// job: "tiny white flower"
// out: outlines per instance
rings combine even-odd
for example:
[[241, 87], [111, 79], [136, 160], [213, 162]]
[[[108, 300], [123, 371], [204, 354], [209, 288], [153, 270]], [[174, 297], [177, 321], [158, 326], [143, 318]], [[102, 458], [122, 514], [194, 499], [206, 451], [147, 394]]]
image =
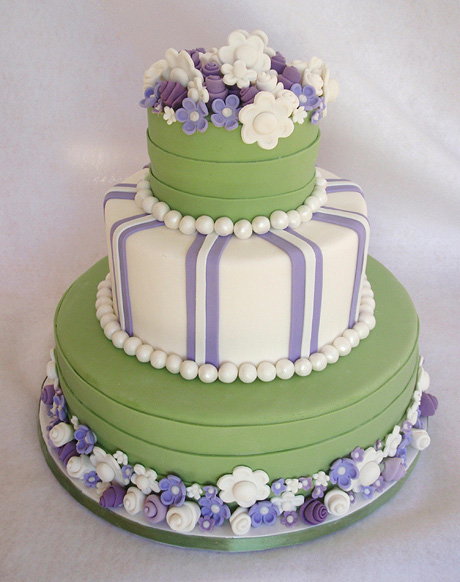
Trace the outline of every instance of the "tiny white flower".
[[293, 110], [292, 118], [295, 124], [296, 123], [303, 124], [308, 115], [307, 111], [305, 111], [304, 107], [299, 107]]
[[157, 481], [157, 473], [152, 469], [146, 469], [142, 464], [136, 464], [133, 469], [133, 473], [131, 477], [131, 482], [134, 483], [139, 490], [146, 495], [152, 492], [159, 493], [160, 491], [159, 485]]
[[292, 479], [287, 479], [285, 480], [286, 490], [291, 493], [295, 494], [299, 493], [297, 492], [302, 489], [302, 483], [296, 478]]
[[175, 122], [177, 121], [174, 109], [168, 106], [165, 106], [164, 109], [163, 114], [164, 112], [164, 118], [168, 125], [170, 125]]
[[209, 102], [209, 92], [203, 84], [203, 79], [199, 77], [194, 77], [194, 79], [188, 83], [187, 88], [188, 86], [188, 91], [187, 96], [192, 99], [196, 102], [201, 101], [205, 103]]
[[401, 442], [402, 438], [400, 431], [400, 426], [395, 426], [392, 432], [386, 437], [385, 442], [385, 446], [383, 450], [384, 457], [394, 457], [396, 453], [398, 447]]
[[114, 454], [113, 456], [117, 462], [120, 466], [127, 465], [128, 463], [128, 458], [126, 454], [119, 450], [117, 450]]
[[226, 85], [237, 85], [239, 89], [249, 87], [250, 83], [256, 80], [257, 76], [257, 71], [250, 69], [248, 69], [245, 62], [241, 60], [237, 60], [232, 64], [229, 63], [222, 65], [221, 71], [223, 74], [223, 80]]
[[79, 421], [77, 417], [78, 416], [73, 415], [71, 418], [71, 423], [75, 430], [77, 429], [79, 425]]
[[328, 475], [323, 471], [318, 471], [320, 472], [313, 474], [314, 485], [317, 486], [327, 487], [328, 484], [330, 479]]
[[203, 491], [201, 487], [198, 483], [195, 483], [190, 486], [186, 488], [186, 491], [187, 497], [197, 500], [199, 500], [203, 493]]
[[296, 495], [292, 492], [286, 491], [279, 497], [275, 497], [271, 500], [273, 504], [277, 506], [281, 512], [287, 512], [294, 511], [298, 507], [302, 505], [306, 498], [302, 495]]

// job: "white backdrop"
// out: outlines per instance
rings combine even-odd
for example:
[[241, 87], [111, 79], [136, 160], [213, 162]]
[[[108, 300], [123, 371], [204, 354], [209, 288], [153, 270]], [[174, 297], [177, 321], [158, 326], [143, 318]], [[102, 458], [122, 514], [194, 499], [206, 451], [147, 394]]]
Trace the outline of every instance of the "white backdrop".
[[[3, 0], [0, 5], [1, 109], [1, 328], [2, 332], [0, 405], [3, 415], [0, 431], [2, 461], [0, 571], [1, 580], [184, 580], [261, 580], [318, 578], [371, 580], [458, 580], [460, 531], [458, 523], [459, 424], [460, 156], [460, 50], [457, 36], [460, 28], [459, 1], [295, 1], [290, 0], [129, 2], [63, 0]], [[256, 554], [234, 556], [164, 547], [116, 529], [79, 506], [55, 481], [41, 456], [36, 435], [36, 406], [52, 337], [52, 318], [57, 301], [73, 280], [105, 253], [101, 203], [105, 190], [146, 163], [146, 114], [137, 104], [142, 95], [142, 72], [170, 47], [222, 46], [229, 32], [237, 28], [261, 28], [269, 34], [270, 45], [290, 58], [323, 57], [340, 83], [340, 95], [323, 124], [319, 165], [362, 185], [368, 202], [372, 229], [371, 254], [390, 268], [410, 292], [421, 319], [420, 345], [441, 407], [430, 428], [433, 441], [407, 484], [393, 501], [356, 526], [308, 545]]]

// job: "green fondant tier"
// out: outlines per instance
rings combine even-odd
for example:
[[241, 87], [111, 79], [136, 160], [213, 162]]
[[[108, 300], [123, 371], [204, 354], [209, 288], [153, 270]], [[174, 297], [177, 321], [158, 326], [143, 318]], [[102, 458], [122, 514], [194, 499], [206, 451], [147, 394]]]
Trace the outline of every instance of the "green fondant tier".
[[189, 214], [196, 217], [204, 214], [216, 219], [222, 216], [228, 216], [235, 221], [244, 218], [251, 220], [258, 215], [268, 215], [275, 210], [289, 210], [301, 205], [313, 190], [315, 183], [315, 168], [320, 138], [319, 128], [306, 119], [303, 125], [297, 124], [291, 136], [280, 139], [276, 148], [268, 151], [255, 144], [245, 144], [241, 138], [241, 128], [231, 131], [216, 127], [210, 123], [205, 133], [185, 134], [180, 123], [168, 125], [162, 115], [154, 114], [149, 109], [147, 140], [151, 165], [149, 178], [154, 195], [184, 215]]
[[239, 464], [265, 470], [272, 479], [302, 476], [328, 467], [335, 459], [348, 454], [355, 446], [367, 447], [392, 430], [402, 417], [409, 403], [415, 384], [418, 365], [418, 318], [408, 294], [395, 278], [379, 263], [369, 257], [367, 273], [375, 294], [377, 326], [365, 340], [347, 356], [320, 372], [314, 372], [306, 378], [296, 376], [287, 381], [277, 380], [267, 383], [256, 381], [250, 386], [241, 382], [205, 384], [198, 380], [188, 381], [165, 370], [156, 370], [117, 349], [106, 339], [95, 315], [94, 303], [97, 285], [108, 272], [107, 260], [103, 259], [75, 282], [60, 301], [55, 317], [56, 357], [61, 385], [71, 413], [94, 430], [102, 447], [111, 452], [121, 449], [128, 454], [131, 463], [139, 462], [154, 469], [161, 475], [176, 473], [187, 482], [214, 482]]

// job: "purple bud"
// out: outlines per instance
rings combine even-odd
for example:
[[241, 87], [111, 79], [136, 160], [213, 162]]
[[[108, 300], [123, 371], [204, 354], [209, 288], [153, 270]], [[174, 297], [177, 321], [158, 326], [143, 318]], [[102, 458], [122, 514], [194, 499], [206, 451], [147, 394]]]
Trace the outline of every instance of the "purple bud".
[[420, 410], [421, 416], [426, 417], [433, 416], [435, 413], [438, 406], [438, 399], [434, 395], [424, 392], [423, 391], [421, 398], [420, 406]]
[[405, 474], [407, 472], [402, 459], [398, 457], [390, 457], [385, 459], [384, 464], [384, 468], [382, 472], [382, 476], [386, 482], [399, 481]]
[[244, 106], [250, 104], [254, 102], [255, 95], [259, 92], [259, 89], [254, 85], [250, 85], [249, 87], [243, 88], [242, 87], [240, 95], [240, 99], [242, 106]]
[[218, 98], [224, 100], [227, 96], [229, 92], [221, 77], [214, 75], [210, 75], [206, 78], [205, 85], [209, 94], [209, 105], [213, 101]]
[[161, 100], [165, 106], [169, 106], [176, 110], [181, 107], [183, 99], [187, 97], [187, 90], [179, 83], [171, 81], [164, 81], [159, 88], [159, 92]]
[[117, 507], [123, 504], [123, 499], [126, 493], [126, 489], [116, 482], [114, 482], [103, 492], [98, 504], [102, 507], [109, 508]]
[[164, 520], [166, 516], [167, 511], [167, 507], [162, 503], [159, 496], [151, 494], [145, 499], [144, 508], [144, 513], [148, 521], [152, 524], [158, 523]]
[[286, 66], [283, 71], [279, 76], [278, 80], [284, 85], [285, 89], [290, 89], [293, 84], [301, 82], [301, 74], [296, 67], [292, 66]]
[[220, 69], [219, 65], [215, 62], [214, 61], [210, 61], [204, 65], [202, 69], [202, 73], [205, 78], [211, 75], [218, 76], [220, 76]]
[[204, 48], [198, 48], [194, 49], [186, 50], [186, 51], [191, 57], [194, 64], [195, 68], [201, 71], [202, 68], [202, 64], [200, 58], [200, 53], [204, 53], [206, 52]]
[[69, 459], [75, 456], [79, 456], [76, 450], [76, 441], [72, 440], [61, 447], [57, 448], [58, 456], [62, 463], [66, 466]]
[[312, 525], [316, 525], [322, 523], [326, 518], [328, 514], [327, 508], [322, 502], [317, 499], [307, 498], [304, 504], [300, 507], [299, 511], [299, 515], [302, 521], [307, 524]]
[[41, 400], [44, 404], [48, 405], [52, 405], [55, 392], [54, 386], [50, 384], [43, 386], [43, 388], [41, 394]]
[[282, 73], [286, 65], [286, 60], [284, 56], [278, 51], [277, 51], [275, 55], [271, 58], [271, 69], [275, 70], [278, 74]]

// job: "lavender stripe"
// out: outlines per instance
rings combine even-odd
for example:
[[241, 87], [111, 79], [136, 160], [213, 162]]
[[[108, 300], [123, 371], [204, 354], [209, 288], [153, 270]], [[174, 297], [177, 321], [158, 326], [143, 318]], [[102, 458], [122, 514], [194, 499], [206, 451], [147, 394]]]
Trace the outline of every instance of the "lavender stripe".
[[313, 213], [312, 220], [315, 220], [332, 224], [352, 229], [357, 233], [358, 239], [358, 254], [355, 275], [352, 300], [349, 318], [349, 328], [352, 328], [355, 323], [356, 311], [364, 261], [364, 253], [366, 237], [365, 227], [361, 223], [354, 219], [345, 217], [325, 214], [320, 212]]
[[301, 350], [305, 312], [305, 298], [306, 270], [305, 259], [301, 250], [294, 245], [270, 232], [264, 234], [258, 235], [287, 253], [290, 259], [292, 268], [291, 305], [290, 339], [289, 342], [289, 360], [294, 361], [301, 357]]
[[[364, 199], [364, 195], [363, 192], [359, 186], [349, 183], [351, 184], [341, 185], [335, 185], [327, 186], [326, 188], [326, 192], [328, 193], [345, 192], [355, 192], [359, 193]], [[332, 180], [328, 180], [329, 183]]]
[[313, 249], [315, 256], [315, 278], [314, 291], [313, 312], [310, 345], [310, 354], [318, 351], [319, 328], [320, 322], [322, 301], [323, 279], [323, 257], [320, 247], [314, 242], [298, 233], [289, 226], [286, 231], [307, 243]]
[[206, 270], [206, 332], [205, 359], [206, 363], [210, 363], [219, 368], [219, 269], [220, 259], [225, 248], [232, 237], [232, 235], [218, 237], [211, 248], [207, 257]]
[[191, 360], [195, 360], [196, 311], [196, 269], [197, 257], [207, 236], [201, 234], [197, 234], [186, 255], [186, 300], [187, 322], [187, 359]]
[[328, 177], [327, 182], [350, 182], [350, 180], [348, 179], [338, 178], [332, 179], [334, 178], [329, 178]]
[[118, 242], [121, 278], [121, 282], [123, 310], [125, 315], [125, 330], [131, 337], [133, 334], [133, 329], [128, 277], [127, 265], [126, 246], [127, 239], [133, 234], [148, 229], [163, 226], [164, 222], [153, 220], [151, 221], [137, 224], [127, 228], [120, 236]]
[[369, 223], [369, 220], [367, 216], [361, 213], [354, 211], [342, 209], [334, 207], [327, 206], [323, 206], [322, 209], [333, 210], [342, 212], [346, 212], [348, 214], [354, 214], [363, 218]]
[[115, 187], [127, 187], [136, 188], [137, 186], [137, 184], [133, 183], [118, 183], [113, 186]]
[[[103, 206], [104, 212], [107, 204], [109, 200], [117, 199], [124, 200], [134, 200], [135, 198], [136, 192], [113, 191], [109, 191], [106, 195], [104, 199]], [[116, 186], [125, 186], [127, 187], [132, 185], [117, 184]]]

